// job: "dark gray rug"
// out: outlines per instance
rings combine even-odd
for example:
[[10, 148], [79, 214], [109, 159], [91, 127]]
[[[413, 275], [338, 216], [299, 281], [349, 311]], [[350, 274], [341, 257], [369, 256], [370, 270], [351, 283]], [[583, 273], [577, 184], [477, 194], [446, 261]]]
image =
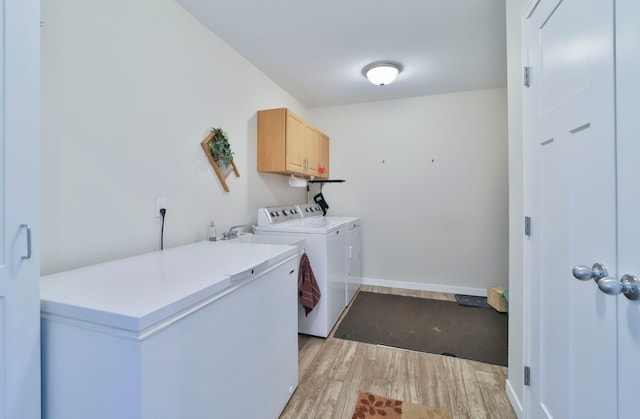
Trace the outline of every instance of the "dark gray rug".
[[343, 319], [333, 337], [424, 352], [458, 357], [493, 364], [507, 366], [508, 356], [508, 318], [506, 313], [500, 313], [491, 308], [484, 308], [464, 306], [454, 302], [366, 292], [360, 291], [354, 300], [347, 314]]

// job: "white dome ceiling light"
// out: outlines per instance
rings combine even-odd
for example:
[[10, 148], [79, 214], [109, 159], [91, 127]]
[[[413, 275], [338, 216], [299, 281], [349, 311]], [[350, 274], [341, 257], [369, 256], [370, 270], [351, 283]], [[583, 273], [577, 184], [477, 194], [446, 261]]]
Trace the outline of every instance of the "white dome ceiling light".
[[378, 62], [367, 65], [362, 71], [363, 73], [372, 84], [381, 86], [386, 85], [394, 81], [398, 74], [401, 72], [402, 68], [399, 63], [389, 62]]

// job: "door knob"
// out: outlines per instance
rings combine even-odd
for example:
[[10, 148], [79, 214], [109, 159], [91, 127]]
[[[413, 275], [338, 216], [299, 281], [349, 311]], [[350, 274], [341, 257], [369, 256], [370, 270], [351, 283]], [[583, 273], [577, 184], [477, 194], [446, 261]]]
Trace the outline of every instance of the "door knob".
[[592, 279], [597, 283], [602, 279], [608, 277], [608, 270], [604, 264], [598, 262], [593, 264], [591, 268], [582, 265], [578, 265], [573, 268], [572, 273], [575, 278], [582, 281], [586, 281]]
[[622, 293], [630, 300], [636, 300], [640, 299], [640, 280], [634, 275], [625, 274], [619, 281], [614, 278], [606, 278], [602, 279], [597, 282], [599, 289], [603, 292], [609, 295], [617, 295]]

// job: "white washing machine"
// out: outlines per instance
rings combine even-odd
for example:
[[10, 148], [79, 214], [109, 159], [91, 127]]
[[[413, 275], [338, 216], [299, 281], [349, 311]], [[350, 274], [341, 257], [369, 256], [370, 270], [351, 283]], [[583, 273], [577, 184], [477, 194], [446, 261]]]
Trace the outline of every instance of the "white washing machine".
[[360, 219], [356, 217], [344, 217], [324, 216], [321, 207], [317, 204], [303, 204], [261, 208], [258, 213], [258, 223], [254, 230], [257, 235], [267, 234], [300, 237], [305, 239], [304, 250], [308, 257], [322, 296], [315, 307], [307, 316], [300, 303], [298, 311], [298, 329], [300, 333], [323, 337], [327, 337], [342, 312], [354, 296], [361, 284], [360, 267]]

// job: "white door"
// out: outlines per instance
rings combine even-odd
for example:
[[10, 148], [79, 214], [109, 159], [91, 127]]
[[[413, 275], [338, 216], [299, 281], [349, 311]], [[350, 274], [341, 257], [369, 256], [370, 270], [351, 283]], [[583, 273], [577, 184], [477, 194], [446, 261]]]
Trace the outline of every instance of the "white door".
[[[638, 170], [640, 158], [640, 83], [638, 79], [640, 72], [640, 3], [636, 0], [616, 0], [616, 74], [618, 181], [618, 279], [625, 274], [640, 276], [640, 171]], [[640, 371], [640, 301], [632, 301], [622, 296], [618, 296], [618, 323], [619, 342], [618, 347], [619, 369], [619, 418], [623, 419], [640, 417], [637, 403]]]
[[609, 267], [609, 275], [616, 276], [616, 176], [615, 153], [613, 0], [542, 0], [530, 4], [524, 16], [526, 63], [531, 69], [531, 87], [525, 90], [525, 142], [526, 210], [532, 217], [532, 233], [526, 245], [527, 342], [525, 358], [531, 368], [530, 385], [525, 396], [525, 410], [527, 418], [617, 418], [616, 298], [601, 293], [593, 280], [579, 281], [572, 276], [572, 267], [600, 262]]
[[0, 208], [0, 419], [31, 419], [40, 417], [40, 367], [39, 260], [37, 241], [39, 218], [38, 206], [39, 182], [39, 69], [40, 5], [39, 0], [0, 0]]

